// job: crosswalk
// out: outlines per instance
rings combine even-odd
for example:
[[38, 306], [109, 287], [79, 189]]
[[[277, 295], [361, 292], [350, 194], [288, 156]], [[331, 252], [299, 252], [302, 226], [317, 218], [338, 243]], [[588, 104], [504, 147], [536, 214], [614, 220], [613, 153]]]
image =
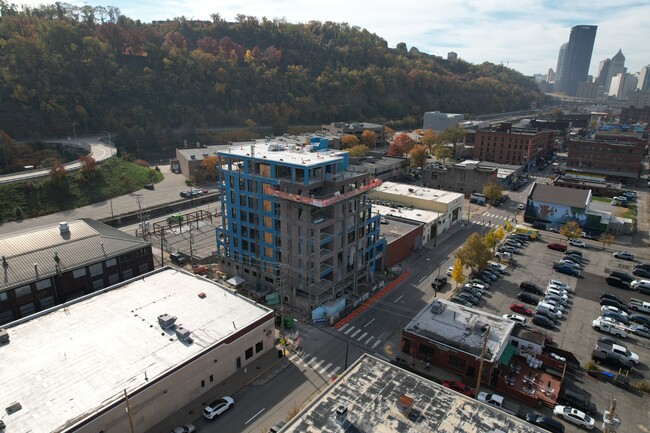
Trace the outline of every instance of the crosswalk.
[[375, 349], [381, 344], [382, 340], [365, 332], [361, 329], [346, 323], [345, 325], [338, 329], [338, 331], [349, 337], [352, 340], [356, 340], [357, 342], [369, 347], [372, 349]]
[[[488, 227], [498, 228], [499, 227], [503, 227], [504, 223], [512, 218], [512, 216], [508, 215], [489, 213], [484, 213], [480, 216], [481, 220], [475, 222], [481, 225]], [[512, 220], [510, 224], [515, 224]], [[475, 218], [479, 219], [478, 214]]]
[[327, 363], [327, 361], [308, 354], [304, 354], [300, 356], [296, 354], [292, 354], [288, 356], [291, 361], [294, 364], [300, 365], [304, 367], [309, 368], [324, 377], [333, 377], [343, 368], [339, 365], [335, 365], [331, 362]]

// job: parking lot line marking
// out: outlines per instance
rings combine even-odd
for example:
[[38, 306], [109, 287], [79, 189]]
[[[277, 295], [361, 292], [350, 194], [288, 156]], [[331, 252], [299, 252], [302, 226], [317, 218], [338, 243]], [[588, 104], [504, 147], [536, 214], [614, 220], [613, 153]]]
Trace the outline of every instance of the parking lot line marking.
[[361, 331], [361, 329], [359, 329], [355, 332], [349, 337], [354, 338], [355, 338], [357, 334], [358, 335]]
[[355, 329], [354, 325], [353, 327], [352, 325], [344, 334], [346, 335], [351, 332], [351, 331]]
[[368, 335], [368, 334], [369, 333], [365, 332], [356, 340], [359, 341], [360, 341]]
[[334, 364], [332, 363], [330, 363], [326, 365], [323, 369], [318, 372], [318, 373], [322, 375], [323, 374]]
[[380, 344], [381, 340], [378, 340], [373, 344], [372, 349], [375, 349], [377, 345], [378, 346]]
[[347, 324], [343, 325], [340, 329], [339, 327], [339, 332], [343, 332], [344, 328], [345, 330], [349, 325], [350, 324]]

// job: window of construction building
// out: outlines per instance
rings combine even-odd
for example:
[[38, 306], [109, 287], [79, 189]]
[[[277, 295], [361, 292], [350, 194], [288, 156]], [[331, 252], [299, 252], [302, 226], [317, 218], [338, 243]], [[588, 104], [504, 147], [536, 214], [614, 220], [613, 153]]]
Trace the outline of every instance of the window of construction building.
[[247, 349], [246, 348], [245, 355], [245, 359], [247, 360], [253, 357], [253, 348], [251, 347]]
[[263, 341], [258, 341], [260, 342], [256, 343], [255, 350], [257, 354], [263, 350]]

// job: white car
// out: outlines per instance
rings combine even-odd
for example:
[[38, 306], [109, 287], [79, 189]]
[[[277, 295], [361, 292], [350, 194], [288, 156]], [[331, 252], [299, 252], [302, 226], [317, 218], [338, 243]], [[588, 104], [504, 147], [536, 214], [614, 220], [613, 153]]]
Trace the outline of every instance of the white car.
[[584, 248], [586, 248], [586, 244], [581, 240], [577, 239], [569, 239], [568, 241], [569, 245]]
[[566, 293], [555, 289], [549, 288], [547, 288], [546, 291], [546, 295], [554, 295], [559, 297], [565, 300], [566, 301], [568, 301], [568, 297]]
[[550, 279], [548, 284], [549, 286], [551, 285], [559, 287], [568, 292], [572, 290], [571, 289], [570, 286], [566, 283], [559, 280], [554, 279]]
[[489, 269], [493, 269], [502, 274], [506, 272], [507, 271], [507, 267], [501, 264], [496, 262], [491, 261], [489, 262], [488, 263], [488, 267]]
[[234, 398], [227, 396], [221, 398], [214, 401], [205, 407], [204, 406], [203, 414], [206, 419], [212, 420], [216, 418], [222, 414], [233, 406], [234, 406]]
[[446, 275], [451, 277], [452, 276], [453, 268], [455, 267], [451, 266], [447, 269], [446, 274]]
[[601, 307], [601, 311], [603, 312], [609, 310], [607, 311], [612, 311], [617, 313], [623, 316], [627, 317], [628, 315], [627, 313], [623, 311], [616, 307], [612, 306], [605, 305]]
[[484, 392], [480, 392], [477, 397], [478, 400], [485, 403], [498, 408], [503, 408], [504, 397], [497, 394]]
[[544, 303], [549, 304], [553, 306], [562, 313], [564, 313], [565, 309], [563, 305], [559, 302], [553, 299], [550, 299], [545, 297], [545, 298], [540, 301], [540, 303]]
[[518, 323], [524, 325], [526, 324], [526, 319], [524, 316], [517, 314], [504, 314], [502, 317], [505, 319], [510, 320], [516, 323]]
[[187, 424], [177, 427], [176, 427], [170, 432], [173, 433], [193, 433], [196, 431], [196, 427], [193, 424], [189, 423], [191, 424]]
[[593, 429], [596, 421], [585, 413], [574, 408], [567, 406], [558, 405], [554, 407], [553, 413], [559, 418], [570, 422], [577, 425], [582, 428], [589, 430]]
[[524, 210], [526, 206], [525, 204], [521, 203], [520, 202], [517, 206], [517, 209], [520, 210]]
[[640, 279], [639, 280], [635, 280], [630, 283], [630, 287], [634, 289], [635, 288], [638, 286], [643, 286], [650, 287], [650, 280]]

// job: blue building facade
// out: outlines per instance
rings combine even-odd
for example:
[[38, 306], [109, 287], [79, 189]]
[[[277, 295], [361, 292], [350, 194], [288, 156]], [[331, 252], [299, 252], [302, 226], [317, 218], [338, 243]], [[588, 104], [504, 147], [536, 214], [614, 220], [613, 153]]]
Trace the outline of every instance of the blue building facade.
[[222, 266], [230, 275], [244, 277], [253, 296], [261, 296], [273, 292], [279, 292], [284, 302], [306, 313], [326, 301], [342, 297], [354, 298], [363, 296], [383, 273], [383, 259], [386, 243], [379, 233], [380, 217], [372, 214], [367, 191], [381, 183], [368, 174], [348, 171], [348, 152], [328, 150], [327, 140], [313, 139], [306, 145], [285, 144], [264, 141], [236, 144], [218, 154], [220, 159], [219, 178], [222, 190], [221, 215], [223, 225], [216, 231], [217, 252]]

